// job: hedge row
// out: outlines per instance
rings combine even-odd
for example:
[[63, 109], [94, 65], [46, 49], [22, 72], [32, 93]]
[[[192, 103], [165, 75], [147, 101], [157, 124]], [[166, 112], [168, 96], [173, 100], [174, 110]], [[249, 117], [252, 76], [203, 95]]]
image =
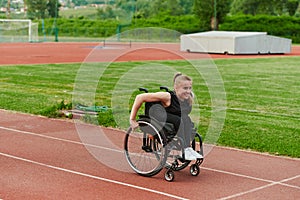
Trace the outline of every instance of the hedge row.
[[[129, 24], [120, 24], [115, 20], [99, 20], [77, 19], [72, 19], [58, 18], [56, 21], [56, 25], [58, 32], [60, 36], [83, 37], [108, 37], [114, 35], [119, 31], [123, 31], [136, 28], [153, 27], [158, 27], [171, 29], [183, 33], [190, 33], [199, 31], [198, 20], [192, 15], [188, 15], [186, 16], [181, 16], [177, 17], [171, 16], [164, 16], [155, 18], [147, 19], [135, 19]], [[47, 19], [43, 22], [39, 20], [39, 34], [54, 35], [54, 19]], [[122, 28], [118, 30], [118, 26]]]
[[[60, 18], [56, 20], [59, 36], [81, 37], [90, 37], [103, 38], [113, 36], [119, 31], [123, 31], [136, 28], [153, 27], [160, 27], [175, 30], [184, 34], [204, 31], [199, 28], [199, 21], [194, 15], [187, 15], [185, 16], [159, 16], [155, 18], [147, 19], [133, 19], [130, 25], [120, 24], [115, 20], [99, 20], [77, 19], [68, 19]], [[293, 39], [293, 43], [300, 43], [300, 18], [287, 16], [264, 16], [266, 15], [259, 16], [239, 15], [237, 16], [228, 16], [223, 23], [219, 25], [219, 30], [230, 31], [251, 31], [266, 32], [271, 35]], [[49, 35], [54, 35], [54, 19], [48, 19], [44, 21], [44, 26], [42, 25], [42, 21], [40, 21], [40, 35], [44, 34]]]
[[53, 35], [55, 34], [54, 29], [56, 27], [58, 31], [59, 36], [80, 37], [108, 37], [112, 35], [116, 34], [116, 30], [118, 25], [118, 22], [114, 20], [99, 20], [77, 19], [72, 19], [58, 18], [55, 22], [54, 19], [45, 19], [43, 23], [43, 21], [39, 21], [39, 35], [41, 35], [45, 34], [49, 36], [49, 35]]
[[230, 31], [251, 31], [266, 32], [271, 35], [288, 38], [292, 39], [293, 43], [300, 43], [300, 18], [288, 16], [271, 16], [261, 15], [257, 16], [241, 15], [236, 16], [230, 16], [226, 17], [226, 21], [219, 26], [219, 30]]
[[175, 30], [181, 33], [185, 34], [190, 33], [199, 32], [199, 20], [193, 15], [185, 15], [183, 16], [159, 16], [155, 18], [146, 19], [142, 18], [143, 19], [137, 19], [133, 21], [131, 26], [128, 28], [133, 28], [140, 27], [138, 28], [147, 27], [158, 27], [170, 29]]

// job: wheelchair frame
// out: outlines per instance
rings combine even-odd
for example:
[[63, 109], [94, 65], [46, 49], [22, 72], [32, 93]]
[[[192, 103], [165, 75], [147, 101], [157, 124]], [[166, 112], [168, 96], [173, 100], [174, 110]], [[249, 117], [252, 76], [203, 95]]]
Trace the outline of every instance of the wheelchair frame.
[[[173, 124], [167, 123], [163, 124], [152, 117], [149, 114], [150, 107], [160, 102], [145, 102], [145, 108], [144, 115], [139, 115], [139, 119], [137, 120], [139, 127], [134, 130], [130, 127], [127, 131], [124, 141], [124, 151], [126, 159], [133, 171], [142, 176], [150, 177], [156, 175], [164, 168], [167, 168], [164, 176], [165, 180], [170, 182], [174, 180], [175, 176], [174, 171], [178, 171], [184, 169], [190, 164], [190, 173], [193, 176], [198, 176], [200, 172], [200, 166], [203, 162], [203, 158], [195, 160], [192, 165], [190, 160], [185, 160], [184, 150], [182, 147], [183, 141], [184, 140], [176, 136], [176, 132]], [[191, 143], [193, 149], [203, 156], [202, 136], [193, 129], [195, 136]], [[139, 88], [139, 90], [147, 93], [149, 91], [145, 88]], [[159, 89], [169, 91], [167, 87], [161, 86]], [[195, 145], [197, 140], [200, 145]]]

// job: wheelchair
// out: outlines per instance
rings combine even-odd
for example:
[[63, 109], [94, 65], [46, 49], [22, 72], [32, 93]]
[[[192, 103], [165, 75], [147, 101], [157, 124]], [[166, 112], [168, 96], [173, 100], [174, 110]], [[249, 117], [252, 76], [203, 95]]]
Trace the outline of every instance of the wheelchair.
[[[203, 161], [203, 157], [194, 161], [185, 160], [183, 145], [183, 141], [180, 137], [176, 136], [176, 132], [173, 124], [165, 122], [163, 123], [151, 116], [151, 112], [160, 112], [160, 109], [164, 109], [159, 102], [145, 102], [145, 108], [144, 115], [139, 115], [137, 121], [139, 125], [137, 128], [133, 129], [131, 127], [127, 130], [124, 141], [124, 151], [126, 159], [133, 171], [142, 176], [149, 177], [156, 175], [164, 168], [166, 169], [164, 177], [166, 181], [172, 182], [175, 177], [175, 172], [183, 169], [190, 165], [190, 174], [193, 176], [198, 176], [200, 172], [200, 166]], [[193, 128], [193, 134], [194, 138], [191, 138], [191, 145], [193, 149], [203, 156], [202, 136]], [[149, 91], [145, 88], [139, 88], [140, 91], [147, 92]], [[168, 88], [163, 86], [159, 89], [168, 91]]]

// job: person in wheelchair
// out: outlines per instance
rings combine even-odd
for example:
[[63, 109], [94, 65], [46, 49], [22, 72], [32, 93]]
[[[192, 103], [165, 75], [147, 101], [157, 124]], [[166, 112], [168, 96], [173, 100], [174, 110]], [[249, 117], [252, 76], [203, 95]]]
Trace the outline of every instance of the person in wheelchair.
[[184, 142], [184, 152], [186, 160], [194, 160], [204, 158], [198, 152], [194, 151], [190, 144], [191, 142], [191, 138], [194, 138], [193, 133], [193, 124], [189, 116], [192, 109], [193, 96], [192, 89], [192, 79], [188, 76], [184, 75], [180, 73], [176, 73], [173, 80], [174, 86], [174, 91], [159, 92], [151, 93], [145, 93], [137, 95], [133, 104], [130, 116], [130, 127], [134, 128], [138, 127], [138, 123], [136, 120], [136, 116], [138, 111], [144, 102], [160, 102], [164, 108], [166, 112], [166, 116], [164, 120], [169, 123], [173, 124], [177, 133], [178, 137], [182, 138]]

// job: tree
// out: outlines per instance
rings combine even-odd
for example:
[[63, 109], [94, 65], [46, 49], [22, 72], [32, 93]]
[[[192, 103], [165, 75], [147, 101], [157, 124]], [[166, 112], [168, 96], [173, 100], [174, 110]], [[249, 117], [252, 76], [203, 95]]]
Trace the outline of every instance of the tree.
[[148, 18], [151, 14], [152, 12], [149, 5], [150, 4], [152, 0], [139, 0], [137, 1], [136, 2], [136, 8], [135, 17], [138, 18]]
[[104, 8], [98, 8], [97, 11], [97, 15], [98, 15], [100, 19], [115, 19], [116, 17], [115, 13], [113, 11], [112, 6], [107, 6]]
[[27, 6], [27, 16], [32, 19], [39, 18], [37, 19], [45, 18], [47, 13], [46, 14], [47, 4], [48, 0], [25, 0], [25, 2]]
[[[115, 3], [111, 5], [112, 10], [116, 16], [124, 16], [124, 12], [128, 16], [132, 13], [134, 18], [145, 18], [154, 17], [160, 15], [168, 15], [177, 16], [189, 14], [192, 14], [193, 8], [192, 10], [194, 0], [117, 0], [113, 1], [111, 0], [107, 0], [106, 3], [113, 2]], [[101, 8], [98, 12], [98, 16], [105, 16], [105, 9]]]
[[25, 0], [25, 4], [27, 5], [27, 16], [32, 19], [43, 19], [49, 17], [49, 16], [52, 17], [58, 16], [59, 7], [60, 5], [58, 2], [58, 0]]
[[183, 9], [180, 5], [181, 1], [180, 3], [180, 0], [168, 0], [166, 1], [167, 5], [167, 9], [170, 13], [170, 14], [174, 16], [178, 16], [183, 14]]
[[232, 15], [239, 14], [244, 14], [257, 15], [261, 14], [272, 15], [276, 15], [276, 16], [285, 14], [294, 15], [296, 11], [299, 4], [299, 0], [234, 0], [232, 4], [231, 11], [230, 11]]
[[299, 5], [299, 0], [288, 0], [287, 4], [286, 5], [288, 11], [290, 16], [294, 16], [296, 12]]
[[[206, 1], [200, 0], [195, 0], [194, 3], [194, 11], [195, 15], [199, 18], [200, 22], [199, 22], [201, 30], [205, 30], [218, 29], [218, 25], [223, 22], [225, 17], [229, 12], [230, 10], [231, 0], [204, 0]], [[216, 15], [216, 20], [215, 18]]]
[[47, 9], [49, 16], [53, 18], [57, 18], [59, 15], [59, 9], [61, 6], [61, 4], [57, 1], [59, 0], [49, 0], [47, 4]]
[[72, 2], [73, 2], [75, 6], [87, 5], [89, 3], [85, 0], [72, 0]]
[[10, 0], [8, 0], [7, 3], [7, 18], [10, 18], [10, 7], [11, 9], [10, 4]]
[[151, 13], [153, 13], [153, 15], [156, 15], [160, 13], [168, 13], [173, 16], [178, 16], [187, 14], [191, 14], [192, 10], [193, 2], [193, 0], [155, 0], [151, 2]]
[[134, 10], [136, 4], [136, 0], [117, 0], [116, 3], [116, 7], [127, 11], [130, 12]]
[[194, 0], [180, 0], [180, 6], [181, 6], [183, 10], [183, 14], [185, 15], [188, 14], [192, 14], [193, 12], [193, 8]]

